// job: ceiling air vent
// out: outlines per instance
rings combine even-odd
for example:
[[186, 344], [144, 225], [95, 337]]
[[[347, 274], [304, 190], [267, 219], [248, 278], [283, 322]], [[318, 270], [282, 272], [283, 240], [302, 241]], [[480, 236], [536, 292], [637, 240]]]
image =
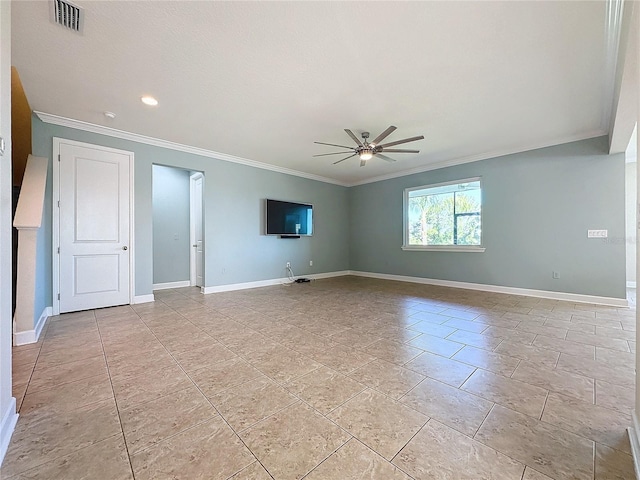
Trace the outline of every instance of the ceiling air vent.
[[51, 18], [52, 22], [62, 26], [75, 32], [82, 33], [84, 22], [84, 16], [83, 9], [65, 0], [52, 0], [51, 5]]

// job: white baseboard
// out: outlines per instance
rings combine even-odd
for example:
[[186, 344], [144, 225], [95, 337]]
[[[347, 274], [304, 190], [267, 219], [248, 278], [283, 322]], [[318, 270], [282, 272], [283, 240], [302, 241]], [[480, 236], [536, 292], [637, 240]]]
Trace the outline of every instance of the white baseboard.
[[17, 346], [35, 343], [37, 342], [46, 322], [48, 318], [52, 316], [53, 312], [52, 306], [48, 306], [50, 307], [45, 307], [38, 320], [33, 330], [29, 330], [20, 332], [14, 332], [14, 345]]
[[[205, 294], [218, 293], [239, 290], [256, 288], [279, 285], [290, 283], [290, 278], [283, 278], [271, 279], [251, 282], [214, 286], [206, 287], [202, 287], [202, 293]], [[329, 272], [307, 275], [304, 276], [311, 279], [320, 279], [340, 276], [349, 275], [351, 271], [337, 271], [335, 272]]]
[[148, 294], [146, 295], [140, 295], [134, 296], [132, 304], [140, 304], [154, 302], [155, 298], [153, 294]]
[[633, 459], [636, 478], [640, 478], [640, 427], [636, 413], [635, 408], [632, 412], [632, 425], [628, 427], [628, 431], [630, 442], [632, 455]]
[[163, 283], [153, 284], [153, 291], [158, 290], [178, 288], [187, 287], [191, 286], [190, 280], [186, 280], [184, 281], [169, 282]]
[[16, 424], [18, 419], [18, 413], [16, 413], [16, 399], [12, 397], [7, 408], [2, 417], [0, 425], [0, 465], [1, 465], [8, 448]]
[[351, 271], [350, 275], [372, 278], [449, 287], [490, 292], [525, 296], [557, 300], [580, 303], [586, 303], [597, 304], [620, 307], [628, 307], [628, 303], [626, 299], [619, 298], [587, 295], [562, 292], [558, 292], [492, 285], [462, 282], [427, 278], [377, 273], [356, 271]]
[[626, 283], [626, 287], [635, 289], [636, 287], [636, 282], [634, 281], [627, 281]]

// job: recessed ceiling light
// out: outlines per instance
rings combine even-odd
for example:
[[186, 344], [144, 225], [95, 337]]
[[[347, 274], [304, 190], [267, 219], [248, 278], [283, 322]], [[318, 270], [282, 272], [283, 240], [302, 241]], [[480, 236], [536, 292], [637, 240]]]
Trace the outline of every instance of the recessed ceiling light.
[[158, 105], [158, 102], [154, 97], [150, 96], [143, 96], [142, 98], [141, 96], [141, 101], [145, 104], [150, 106], [154, 106]]

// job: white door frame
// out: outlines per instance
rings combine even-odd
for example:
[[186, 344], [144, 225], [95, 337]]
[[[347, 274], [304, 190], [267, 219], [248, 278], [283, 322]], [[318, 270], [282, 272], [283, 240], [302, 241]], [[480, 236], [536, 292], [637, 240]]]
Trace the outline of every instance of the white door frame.
[[[196, 243], [195, 232], [196, 219], [194, 215], [195, 209], [194, 207], [195, 203], [195, 180], [202, 178], [202, 185], [204, 190], [204, 176], [202, 172], [198, 172], [190, 175], [190, 255], [190, 285], [195, 286], [197, 281], [196, 277], [197, 267], [196, 268], [197, 253], [194, 244]], [[200, 219], [202, 232], [204, 232], [203, 218]], [[203, 212], [202, 204], [203, 206], [203, 198], [201, 198], [201, 212]], [[203, 257], [204, 255], [204, 241], [203, 243]], [[204, 272], [203, 270], [203, 282], [204, 280]]]
[[57, 137], [53, 137], [53, 168], [52, 223], [52, 237], [52, 289], [53, 315], [58, 315], [60, 311], [59, 289], [60, 275], [60, 257], [58, 252], [60, 235], [59, 201], [60, 197], [60, 145], [65, 144], [123, 154], [129, 156], [129, 239], [128, 243], [129, 249], [129, 304], [134, 303], [135, 291], [135, 269], [134, 212], [134, 152], [126, 151]]

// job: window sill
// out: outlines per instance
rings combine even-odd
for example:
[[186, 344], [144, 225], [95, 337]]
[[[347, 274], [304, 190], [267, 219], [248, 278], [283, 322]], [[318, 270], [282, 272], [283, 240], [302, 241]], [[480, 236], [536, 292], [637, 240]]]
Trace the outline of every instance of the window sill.
[[453, 252], [467, 252], [480, 253], [485, 252], [485, 247], [477, 246], [429, 246], [409, 245], [404, 245], [400, 248], [405, 251], [430, 251]]

